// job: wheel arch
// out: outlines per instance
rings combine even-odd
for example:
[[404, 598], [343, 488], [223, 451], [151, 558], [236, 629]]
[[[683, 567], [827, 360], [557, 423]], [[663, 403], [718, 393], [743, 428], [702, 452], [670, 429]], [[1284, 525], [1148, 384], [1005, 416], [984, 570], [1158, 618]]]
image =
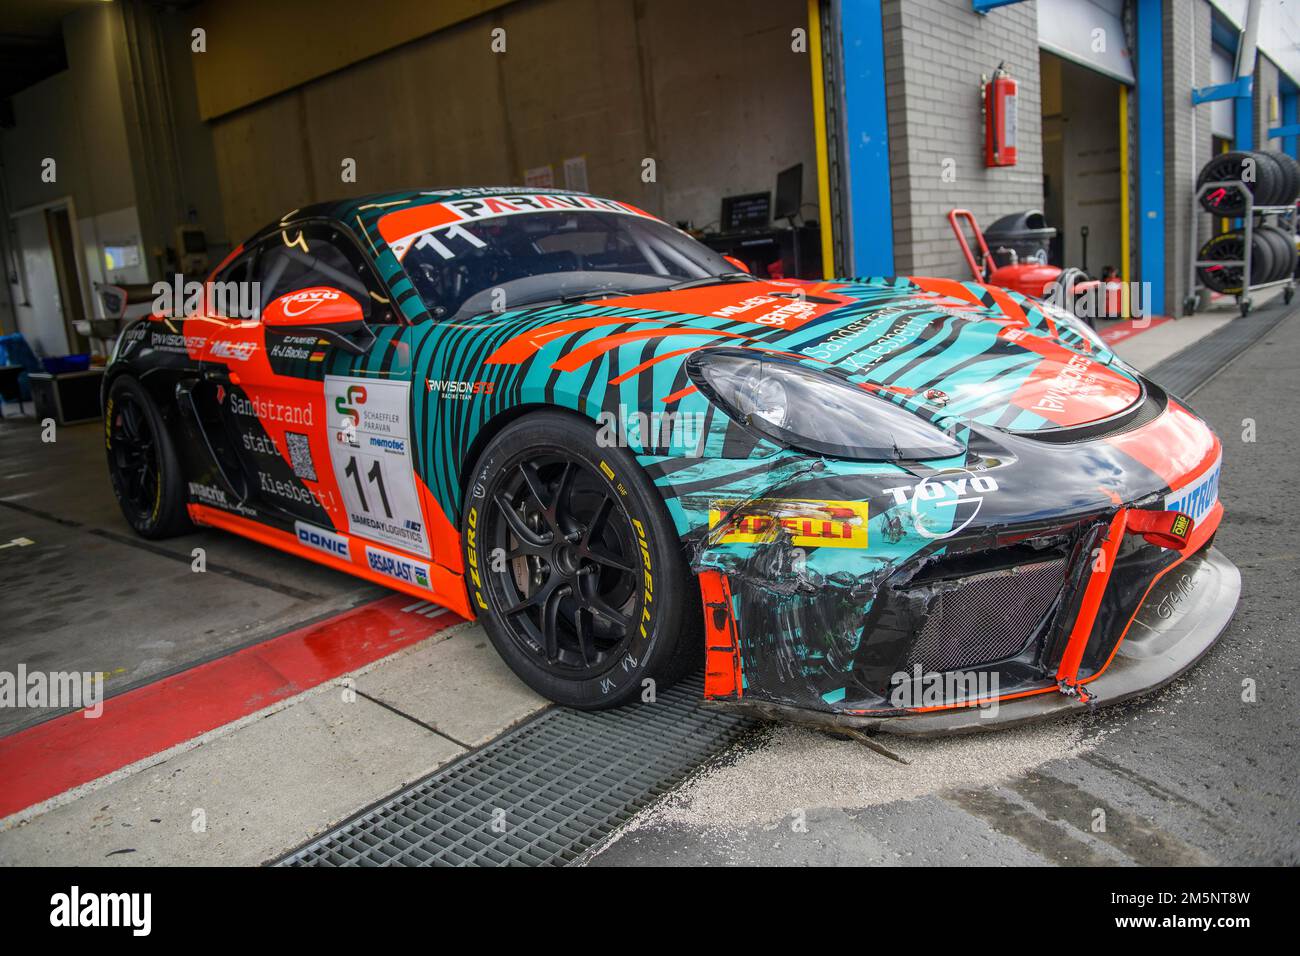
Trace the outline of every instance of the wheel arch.
[[161, 368], [137, 368], [120, 362], [108, 367], [101, 388], [101, 412], [106, 408], [108, 395], [116, 381], [125, 376], [133, 378], [143, 387], [169, 425], [174, 424], [179, 408], [176, 397], [176, 384], [181, 376], [177, 374], [166, 375], [171, 369]]
[[465, 492], [469, 487], [469, 478], [478, 466], [478, 461], [492, 440], [518, 420], [539, 411], [551, 411], [593, 424], [598, 424], [587, 416], [560, 405], [549, 405], [545, 402], [526, 402], [521, 405], [504, 408], [485, 422], [474, 436], [460, 464], [459, 486], [461, 503], [464, 503]]

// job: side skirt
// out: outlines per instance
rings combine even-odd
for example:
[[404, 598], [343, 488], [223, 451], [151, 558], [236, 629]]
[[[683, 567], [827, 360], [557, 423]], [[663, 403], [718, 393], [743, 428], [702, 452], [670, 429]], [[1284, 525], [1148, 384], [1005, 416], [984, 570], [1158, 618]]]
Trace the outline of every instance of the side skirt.
[[[270, 527], [259, 522], [206, 505], [190, 504], [187, 511], [195, 523], [228, 531], [291, 554], [445, 607], [468, 619], [475, 619], [462, 577], [431, 560], [426, 560], [387, 545], [378, 545], [363, 538], [343, 532], [333, 531], [335, 535], [348, 540], [351, 560], [306, 547], [289, 532]], [[429, 588], [399, 580], [371, 569], [366, 562], [366, 547], [378, 548], [428, 567]]]

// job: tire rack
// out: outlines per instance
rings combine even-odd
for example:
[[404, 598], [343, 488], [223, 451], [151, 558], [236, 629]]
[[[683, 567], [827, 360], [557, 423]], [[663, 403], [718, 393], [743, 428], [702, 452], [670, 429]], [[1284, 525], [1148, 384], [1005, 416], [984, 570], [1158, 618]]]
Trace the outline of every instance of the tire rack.
[[[1295, 293], [1295, 278], [1293, 274], [1283, 279], [1252, 285], [1250, 281], [1253, 237], [1256, 226], [1255, 217], [1277, 216], [1280, 229], [1282, 217], [1289, 219], [1289, 226], [1281, 229], [1289, 234], [1294, 247], [1297, 233], [1296, 205], [1255, 206], [1252, 191], [1241, 181], [1206, 182], [1196, 192], [1192, 199], [1192, 236], [1189, 293], [1184, 302], [1184, 310], [1189, 314], [1195, 313], [1199, 299], [1198, 292], [1204, 291], [1207, 297], [1212, 291], [1200, 283], [1197, 271], [1202, 266], [1242, 267], [1242, 287], [1235, 297], [1241, 316], [1247, 315], [1253, 304], [1250, 293], [1284, 285], [1284, 302], [1290, 304]], [[1228, 218], [1241, 218], [1243, 223], [1244, 260], [1199, 260], [1198, 255], [1202, 244], [1198, 240], [1198, 215], [1209, 215], [1215, 218], [1225, 218], [1209, 212], [1200, 205], [1204, 194], [1216, 189], [1233, 189], [1244, 198], [1245, 212]]]

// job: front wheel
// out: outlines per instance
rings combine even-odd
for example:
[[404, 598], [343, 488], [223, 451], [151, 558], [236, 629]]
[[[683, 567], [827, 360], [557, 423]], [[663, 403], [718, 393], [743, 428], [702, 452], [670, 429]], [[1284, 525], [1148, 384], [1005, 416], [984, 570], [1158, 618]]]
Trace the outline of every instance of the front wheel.
[[186, 508], [185, 485], [177, 453], [163, 417], [147, 391], [136, 379], [125, 375], [116, 379], [109, 390], [105, 411], [105, 440], [111, 481], [123, 515], [136, 533], [147, 539], [160, 539], [193, 530]]
[[594, 425], [564, 413], [538, 412], [519, 419], [494, 438], [477, 462], [469, 482], [462, 517], [462, 538], [470, 599], [496, 649], [516, 674], [537, 692], [561, 704], [590, 710], [637, 700], [651, 684], [665, 689], [702, 660], [703, 645], [698, 597], [677, 536], [658, 493], [633, 458], [625, 449], [599, 447]]

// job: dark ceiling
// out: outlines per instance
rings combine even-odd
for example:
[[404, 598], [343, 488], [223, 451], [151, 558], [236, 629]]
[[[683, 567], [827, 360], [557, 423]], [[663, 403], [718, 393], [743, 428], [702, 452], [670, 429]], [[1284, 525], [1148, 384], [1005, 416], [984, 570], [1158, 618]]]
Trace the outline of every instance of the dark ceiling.
[[5, 0], [0, 6], [0, 99], [5, 98], [65, 68], [66, 62], [61, 29], [61, 18], [79, 8], [105, 2], [105, 0]]

